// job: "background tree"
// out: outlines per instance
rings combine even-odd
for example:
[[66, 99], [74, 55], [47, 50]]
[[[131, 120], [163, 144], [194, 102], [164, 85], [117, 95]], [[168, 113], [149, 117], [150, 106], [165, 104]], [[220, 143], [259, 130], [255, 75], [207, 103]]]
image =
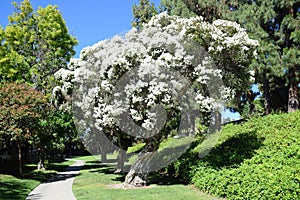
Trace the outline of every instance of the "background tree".
[[160, 3], [159, 8], [160, 12], [165, 12], [165, 11], [170, 15], [176, 15], [181, 17], [188, 18], [195, 16], [197, 16], [195, 13], [190, 10], [182, 0], [161, 0]]
[[140, 29], [143, 23], [147, 23], [154, 15], [158, 14], [158, 12], [154, 4], [155, 3], [150, 3], [149, 0], [139, 0], [139, 4], [134, 4], [132, 8], [134, 17], [134, 19], [132, 23], [132, 26], [137, 28]]
[[47, 156], [50, 160], [54, 160], [63, 158], [64, 156], [68, 156], [72, 155], [73, 148], [76, 144], [80, 143], [80, 139], [78, 137], [72, 114], [69, 112], [56, 110], [52, 105], [51, 107], [43, 112], [43, 117], [38, 122], [39, 130], [39, 134], [33, 135], [31, 144], [38, 149], [38, 169], [44, 169], [44, 163]]
[[[299, 54], [299, 31], [297, 27], [299, 27], [299, 2], [295, 1], [290, 1], [286, 2], [282, 1], [262, 1], [252, 2], [240, 4], [233, 13], [236, 20], [240, 21], [243, 25], [253, 36], [259, 40], [262, 45], [258, 50], [259, 58], [252, 64], [256, 72], [256, 82], [260, 85], [263, 92], [265, 109], [266, 114], [268, 114], [272, 111], [281, 110], [290, 112], [298, 109], [299, 105], [298, 100], [298, 79], [299, 79], [297, 70], [299, 66], [296, 61]], [[277, 102], [281, 102], [282, 99], [287, 99], [285, 106], [279, 106]], [[283, 98], [279, 95], [274, 95], [274, 90], [279, 94], [286, 94], [286, 97]], [[251, 17], [252, 20], [247, 20]], [[280, 107], [274, 107], [275, 105]]]
[[[75, 53], [73, 47], [77, 44], [77, 40], [69, 34], [64, 20], [57, 6], [49, 5], [45, 8], [39, 7], [35, 12], [29, 0], [25, 0], [18, 5], [15, 1], [13, 4], [15, 10], [12, 15], [8, 17], [9, 22], [5, 30], [0, 26], [0, 81], [5, 82], [26, 82], [34, 86], [35, 89], [43, 92], [49, 100], [54, 84], [54, 73], [61, 68], [66, 68], [69, 60]], [[31, 144], [40, 149], [41, 154], [63, 154], [64, 148], [69, 146], [77, 139], [74, 123], [70, 113], [66, 113], [49, 109], [43, 113], [43, 120], [38, 121], [36, 125], [40, 128], [40, 134], [30, 138]], [[44, 161], [43, 156], [40, 156], [40, 164]], [[8, 142], [11, 139], [7, 138]]]
[[[256, 1], [211, 1], [189, 0], [162, 0], [161, 3], [170, 14], [182, 15], [182, 13], [187, 13], [186, 9], [197, 15], [205, 17], [204, 19], [210, 21], [214, 19], [227, 19], [236, 21], [246, 28], [250, 35], [259, 41], [260, 45], [258, 49], [258, 58], [252, 62], [252, 67], [255, 72], [256, 83], [258, 84], [263, 92], [265, 112], [268, 115], [271, 111], [282, 110], [291, 112], [299, 108], [298, 94], [299, 74], [298, 70], [299, 68], [299, 24], [300, 19], [299, 15], [300, 9], [300, 4], [298, 0], [286, 1], [277, 0], [273, 1], [262, 0]], [[280, 102], [279, 96], [272, 95], [273, 91], [278, 91], [278, 87], [282, 89], [281, 94], [288, 89], [286, 105], [279, 108], [274, 106], [278, 106], [276, 102]], [[283, 82], [277, 80], [287, 80]]]
[[22, 144], [33, 143], [33, 139], [39, 135], [41, 130], [40, 121], [43, 117], [43, 114], [47, 108], [46, 99], [43, 93], [39, 92], [35, 90], [26, 83], [4, 83], [0, 85], [0, 134], [1, 138], [5, 138], [6, 141], [11, 141], [17, 149], [18, 161], [18, 172], [21, 177], [22, 175]]
[[77, 40], [68, 33], [68, 30], [60, 12], [57, 8], [57, 6], [50, 5], [45, 8], [40, 7], [35, 13], [29, 0], [24, 0], [20, 5], [13, 3], [15, 11], [9, 18], [9, 23], [5, 30], [4, 45], [9, 51], [4, 58], [1, 59], [2, 63], [1, 64], [5, 66], [5, 70], [1, 70], [1, 75], [4, 80], [12, 81], [21, 79], [34, 84], [35, 88], [44, 92], [47, 93], [51, 92], [53, 87], [53, 75], [59, 68], [66, 67], [68, 61], [75, 53], [73, 49], [77, 42]]
[[226, 19], [223, 17], [228, 11], [228, 5], [230, 6], [236, 4], [232, 1], [221, 1], [209, 0], [205, 1], [195, 0], [161, 0], [161, 7], [170, 14], [173, 15], [178, 15], [184, 17], [201, 16], [203, 17], [205, 21], [212, 22], [217, 19]]

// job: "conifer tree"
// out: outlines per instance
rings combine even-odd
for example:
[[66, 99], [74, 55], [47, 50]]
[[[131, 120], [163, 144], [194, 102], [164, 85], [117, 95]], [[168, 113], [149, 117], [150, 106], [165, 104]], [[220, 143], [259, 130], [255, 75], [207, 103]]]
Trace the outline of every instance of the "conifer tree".
[[147, 23], [151, 18], [157, 14], [158, 14], [158, 12], [154, 4], [155, 3], [150, 3], [149, 0], [139, 0], [139, 4], [134, 4], [132, 8], [134, 19], [132, 23], [132, 26], [137, 28], [139, 29], [142, 25], [143, 23]]

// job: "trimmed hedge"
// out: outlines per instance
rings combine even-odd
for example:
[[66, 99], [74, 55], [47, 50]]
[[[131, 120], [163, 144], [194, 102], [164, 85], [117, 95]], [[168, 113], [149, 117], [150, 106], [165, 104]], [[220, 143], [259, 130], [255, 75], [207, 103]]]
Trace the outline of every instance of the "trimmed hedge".
[[300, 199], [300, 112], [296, 112], [289, 114], [279, 114], [262, 117], [253, 118], [243, 124], [237, 125], [230, 124], [225, 126], [222, 130], [221, 136], [218, 143], [210, 153], [202, 159], [198, 158], [197, 153], [192, 150], [179, 160], [174, 163], [170, 168], [201, 190], [208, 193], [229, 199], [284, 199], [288, 200], [293, 199]]

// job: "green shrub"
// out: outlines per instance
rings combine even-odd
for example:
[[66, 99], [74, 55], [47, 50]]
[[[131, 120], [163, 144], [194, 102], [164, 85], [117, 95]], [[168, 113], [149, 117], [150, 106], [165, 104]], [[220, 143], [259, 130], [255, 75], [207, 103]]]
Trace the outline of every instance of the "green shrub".
[[253, 118], [244, 124], [238, 125], [229, 124], [224, 127], [222, 131], [221, 136], [217, 144], [207, 156], [201, 159], [197, 158], [197, 154], [192, 150], [175, 163], [171, 168], [178, 174], [203, 191], [229, 199], [300, 199], [300, 112], [296, 112], [291, 114], [269, 115], [271, 116]]

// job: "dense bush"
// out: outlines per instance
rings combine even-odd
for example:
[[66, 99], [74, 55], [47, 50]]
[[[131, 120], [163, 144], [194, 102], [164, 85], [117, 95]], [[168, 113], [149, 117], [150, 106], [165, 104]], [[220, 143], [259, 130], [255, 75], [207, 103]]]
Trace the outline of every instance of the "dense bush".
[[229, 199], [300, 199], [300, 112], [295, 113], [272, 115], [264, 117], [253, 118], [244, 124], [238, 125], [229, 124], [224, 127], [218, 143], [210, 153], [202, 159], [198, 158], [196, 151], [191, 150], [188, 154], [174, 164], [172, 169], [203, 191]]

